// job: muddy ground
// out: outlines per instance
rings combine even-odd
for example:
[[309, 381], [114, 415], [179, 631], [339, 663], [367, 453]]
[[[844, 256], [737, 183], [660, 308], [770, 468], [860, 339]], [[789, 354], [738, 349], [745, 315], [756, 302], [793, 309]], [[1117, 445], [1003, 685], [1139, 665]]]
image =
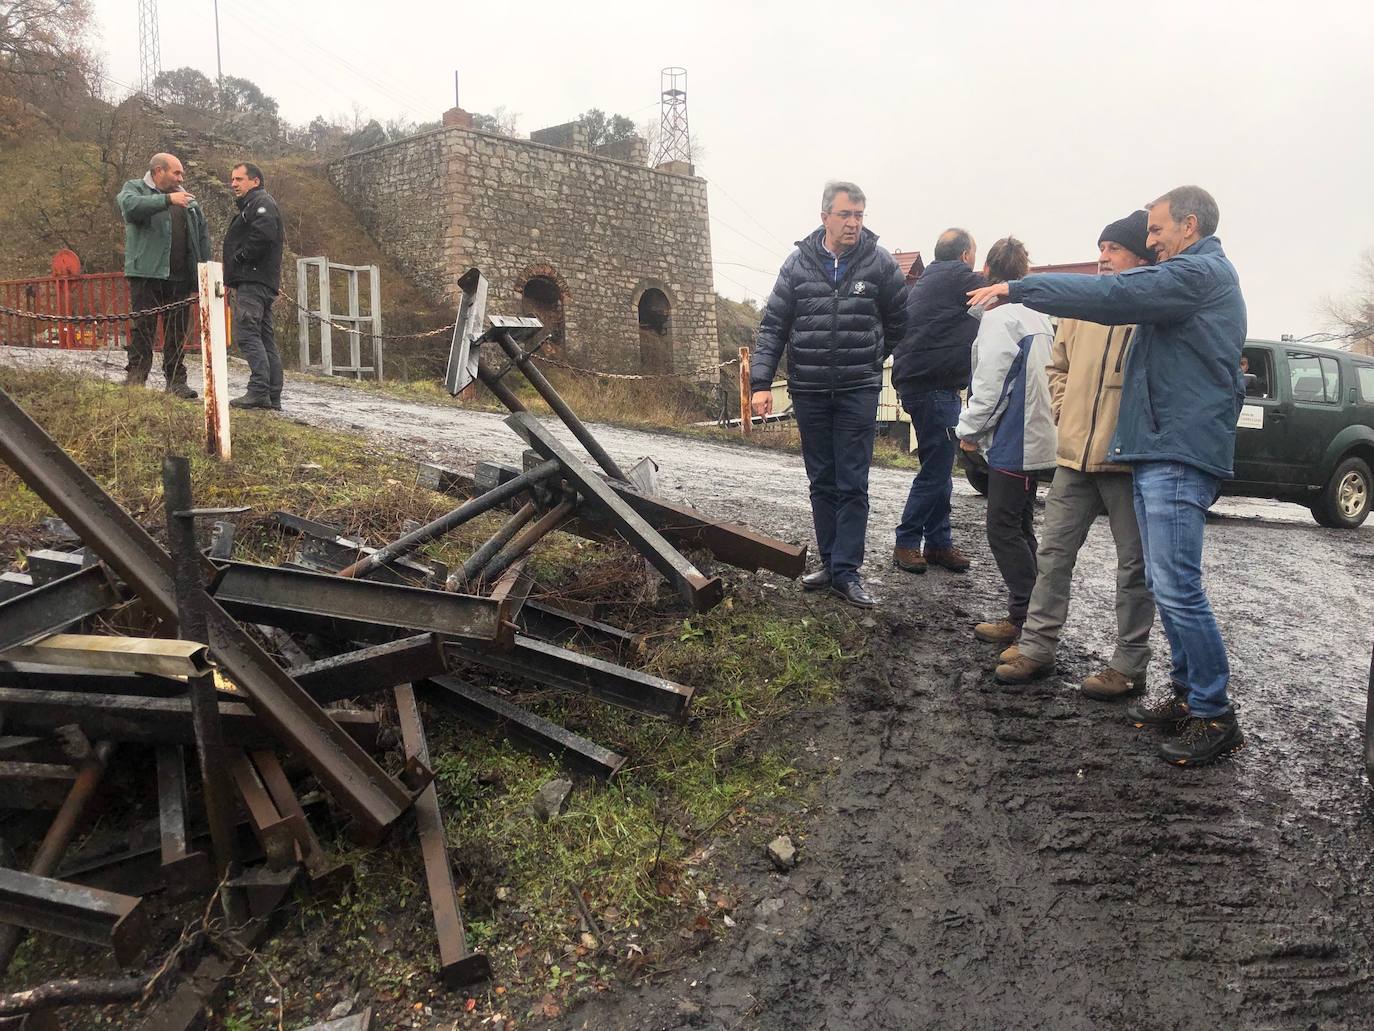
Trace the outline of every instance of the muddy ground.
[[[577, 1009], [560, 1027], [646, 1031], [657, 1028], [859, 1029], [958, 1028], [1368, 1028], [1374, 1021], [1374, 808], [1362, 771], [1361, 738], [1374, 615], [1374, 523], [1354, 532], [1322, 529], [1295, 505], [1222, 500], [1206, 536], [1207, 585], [1232, 657], [1233, 692], [1249, 742], [1237, 758], [1206, 769], [1175, 770], [1154, 757], [1155, 735], [1127, 726], [1118, 707], [1084, 700], [1074, 686], [1111, 654], [1113, 566], [1110, 537], [1100, 522], [1083, 551], [1057, 676], [1027, 688], [1000, 688], [989, 675], [996, 649], [973, 641], [971, 623], [1002, 614], [1003, 591], [982, 534], [983, 502], [959, 482], [954, 507], [956, 541], [975, 561], [970, 573], [908, 576], [890, 566], [891, 535], [911, 474], [874, 469], [867, 575], [884, 603], [839, 704], [776, 729], [796, 742], [796, 763], [816, 785], [807, 809], [777, 818], [801, 840], [799, 866], [781, 876], [762, 857], [763, 834], [739, 845], [740, 904], [730, 937], [627, 990]], [[810, 537], [804, 474], [798, 457], [606, 427], [597, 432], [617, 459], [651, 455], [660, 463], [660, 493], [793, 540]], [[389, 399], [331, 385], [288, 381], [285, 417], [357, 430], [420, 458], [467, 469], [478, 457], [515, 459], [522, 445], [497, 416]], [[116, 376], [121, 360], [63, 356], [58, 359]], [[1156, 629], [1155, 685], [1167, 678], [1166, 650]], [[53, 356], [0, 349], [1, 360], [55, 362]]]

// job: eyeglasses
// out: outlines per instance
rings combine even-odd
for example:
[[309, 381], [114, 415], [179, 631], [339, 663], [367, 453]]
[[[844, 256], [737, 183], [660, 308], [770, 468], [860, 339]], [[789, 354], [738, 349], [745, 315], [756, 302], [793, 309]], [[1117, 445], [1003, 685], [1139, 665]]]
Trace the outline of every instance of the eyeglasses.
[[865, 216], [865, 211], [855, 211], [847, 210], [843, 211], [828, 212], [829, 215], [840, 218], [843, 221], [863, 221]]

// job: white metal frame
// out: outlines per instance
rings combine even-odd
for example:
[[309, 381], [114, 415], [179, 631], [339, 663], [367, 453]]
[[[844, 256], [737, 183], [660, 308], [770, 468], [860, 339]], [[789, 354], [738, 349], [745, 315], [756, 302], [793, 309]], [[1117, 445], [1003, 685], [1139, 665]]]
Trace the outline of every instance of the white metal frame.
[[[377, 265], [357, 266], [334, 263], [322, 256], [297, 259], [297, 282], [302, 302], [297, 314], [301, 370], [319, 367], [325, 375], [351, 373], [360, 380], [365, 373], [372, 373], [377, 381], [383, 380], [383, 354], [381, 337], [380, 273]], [[348, 329], [350, 365], [337, 365], [333, 363], [331, 322], [344, 323], [355, 328]], [[331, 308], [330, 278], [335, 271], [347, 274], [348, 314], [333, 314]], [[362, 333], [357, 327], [370, 323], [372, 334], [373, 365], [362, 366]], [[313, 367], [310, 359], [310, 325], [317, 317], [319, 322], [321, 362]], [[360, 276], [367, 272], [369, 285], [369, 314], [360, 314]], [[310, 273], [314, 270], [319, 298], [319, 308], [310, 307]]]

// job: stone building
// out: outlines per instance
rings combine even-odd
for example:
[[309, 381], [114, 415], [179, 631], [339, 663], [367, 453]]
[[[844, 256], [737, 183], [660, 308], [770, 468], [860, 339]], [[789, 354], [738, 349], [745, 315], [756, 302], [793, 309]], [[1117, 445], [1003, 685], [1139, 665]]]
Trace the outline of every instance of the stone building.
[[467, 267], [478, 266], [489, 280], [488, 311], [494, 314], [535, 314], [553, 329], [549, 347], [573, 364], [617, 373], [672, 373], [704, 384], [715, 380], [717, 340], [705, 181], [680, 162], [650, 169], [644, 140], [633, 139], [590, 149], [580, 121], [539, 130], [527, 141], [474, 130], [469, 113], [456, 108], [446, 113], [442, 128], [343, 157], [329, 164], [329, 177], [381, 246], [422, 289], [457, 306], [457, 279]]

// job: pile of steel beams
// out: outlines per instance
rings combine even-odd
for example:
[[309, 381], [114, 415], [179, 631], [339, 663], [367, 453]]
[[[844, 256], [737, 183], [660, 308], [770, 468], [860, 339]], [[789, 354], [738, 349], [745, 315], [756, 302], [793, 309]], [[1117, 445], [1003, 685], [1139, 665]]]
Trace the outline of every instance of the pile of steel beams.
[[[521, 344], [538, 343], [534, 320], [491, 318], [491, 330], [476, 334], [481, 315], [466, 299], [450, 368], [469, 368], [513, 409], [506, 423], [528, 445], [523, 468], [483, 462], [470, 477], [434, 465], [420, 468], [420, 483], [462, 497], [452, 512], [372, 549], [349, 531], [278, 511], [255, 520], [296, 538], [290, 561], [270, 567], [235, 558], [236, 510], [195, 508], [187, 460], [163, 460], [165, 549], [0, 390], [0, 457], [62, 518], [70, 551], [32, 551], [25, 572], [0, 574], [0, 840], [14, 827], [38, 828], [43, 840], [15, 868], [0, 842], [0, 874], [0, 972], [28, 930], [105, 946], [119, 967], [136, 966], [148, 944], [146, 895], [211, 896], [247, 949], [267, 935], [273, 913], [293, 891], [336, 892], [352, 872], [326, 851], [316, 828], [331, 815], [356, 842], [379, 844], [413, 811], [437, 928], [443, 981], [453, 987], [489, 978], [488, 960], [467, 948], [421, 706], [500, 733], [585, 775], [612, 778], [626, 758], [517, 704], [492, 682], [576, 693], [657, 718], [685, 722], [693, 688], [622, 665], [638, 652], [638, 638], [582, 609], [533, 598], [528, 562], [539, 541], [556, 530], [629, 547], [695, 611], [710, 609], [723, 597], [722, 581], [698, 569], [683, 551], [706, 553], [716, 562], [795, 577], [804, 570], [805, 550], [657, 498], [641, 469], [625, 474], [534, 368]], [[102, 804], [100, 787], [115, 762], [149, 772], [148, 797], [156, 800], [157, 843], [67, 854]], [[234, 965], [220, 952], [191, 950], [143, 1003], [150, 1029], [193, 1027]], [[131, 997], [127, 978], [102, 997], [94, 981], [78, 992], [36, 991], [29, 1007], [0, 995], [0, 1026], [51, 1026], [52, 1006]], [[421, 547], [495, 511], [500, 527], [454, 569], [417, 555]], [[593, 459], [579, 457], [521, 404], [500, 378], [514, 369], [526, 375]], [[494, 374], [475, 355], [482, 341], [495, 342], [509, 361]], [[381, 721], [399, 725], [400, 753], [388, 761]], [[466, 297], [482, 293], [480, 276], [464, 276]]]

